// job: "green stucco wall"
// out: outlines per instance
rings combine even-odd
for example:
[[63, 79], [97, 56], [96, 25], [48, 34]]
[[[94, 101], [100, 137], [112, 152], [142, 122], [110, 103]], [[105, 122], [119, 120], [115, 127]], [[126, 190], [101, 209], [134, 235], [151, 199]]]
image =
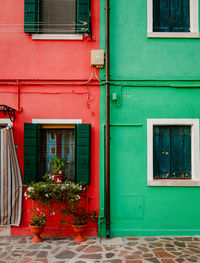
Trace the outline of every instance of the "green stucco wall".
[[[111, 175], [111, 236], [134, 235], [200, 235], [200, 187], [147, 187], [147, 118], [185, 118], [200, 119], [200, 41], [196, 39], [147, 39], [147, 0], [111, 0], [111, 15], [111, 34], [110, 43], [111, 59], [110, 71], [111, 77], [111, 82], [120, 86], [110, 86], [111, 99], [113, 92], [117, 94], [118, 102], [111, 101]], [[105, 236], [105, 221], [104, 214], [105, 210], [104, 163], [104, 135], [105, 113], [105, 86], [101, 85], [101, 120], [100, 187], [100, 208], [99, 235]], [[101, 0], [101, 49], [105, 49], [105, 23], [104, 0]], [[101, 78], [104, 79], [105, 72], [101, 69]], [[124, 84], [130, 84], [130, 87], [119, 88]]]

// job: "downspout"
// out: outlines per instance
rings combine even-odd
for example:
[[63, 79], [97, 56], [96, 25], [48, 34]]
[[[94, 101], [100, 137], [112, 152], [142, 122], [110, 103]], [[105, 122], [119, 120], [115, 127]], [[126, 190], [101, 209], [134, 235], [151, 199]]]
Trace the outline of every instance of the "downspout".
[[105, 21], [105, 81], [106, 79], [105, 94], [106, 99], [105, 118], [105, 183], [106, 197], [105, 195], [106, 203], [105, 205], [106, 209], [106, 237], [110, 239], [110, 83], [109, 85], [110, 77], [110, 28], [109, 24], [110, 6], [110, 0], [105, 0], [105, 10], [106, 14]]

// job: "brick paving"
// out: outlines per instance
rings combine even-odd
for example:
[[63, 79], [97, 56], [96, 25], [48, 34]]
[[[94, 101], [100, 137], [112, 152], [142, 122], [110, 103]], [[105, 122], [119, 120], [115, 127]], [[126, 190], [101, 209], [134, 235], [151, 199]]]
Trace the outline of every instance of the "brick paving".
[[45, 241], [41, 243], [31, 243], [31, 237], [0, 237], [0, 263], [8, 263], [12, 262], [17, 263], [63, 263], [67, 262], [72, 263], [88, 263], [96, 262], [119, 263], [165, 263], [200, 262], [200, 237], [120, 237], [108, 239], [92, 238], [88, 238], [86, 242], [80, 243], [73, 242], [73, 238], [53, 237], [45, 238]]

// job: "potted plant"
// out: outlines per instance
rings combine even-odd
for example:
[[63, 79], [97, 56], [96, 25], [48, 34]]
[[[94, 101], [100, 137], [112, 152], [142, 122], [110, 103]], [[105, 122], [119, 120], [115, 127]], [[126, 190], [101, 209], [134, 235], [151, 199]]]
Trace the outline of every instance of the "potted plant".
[[63, 175], [62, 172], [62, 168], [64, 165], [64, 161], [60, 158], [56, 156], [57, 157], [52, 158], [51, 161], [53, 164], [53, 170], [54, 182], [60, 183], [61, 182], [62, 182]]
[[86, 229], [87, 229], [87, 225], [90, 220], [92, 221], [96, 220], [97, 215], [96, 211], [88, 212], [82, 205], [78, 204], [77, 203], [68, 213], [69, 215], [72, 219], [72, 225], [74, 230], [77, 235], [74, 241], [79, 242], [84, 242], [86, 239], [83, 235]]
[[34, 235], [32, 242], [35, 243], [42, 242], [43, 240], [43, 239], [40, 235], [44, 230], [44, 226], [46, 225], [47, 217], [47, 216], [43, 210], [44, 209], [40, 209], [37, 207], [33, 209], [32, 208], [33, 214], [33, 215], [31, 219], [30, 227], [31, 231]]
[[[46, 174], [43, 178], [43, 182], [32, 183], [28, 186], [24, 194], [25, 199], [28, 199], [34, 201], [38, 207], [44, 209], [42, 210], [47, 212], [42, 215], [49, 214], [55, 215], [55, 212], [61, 215], [60, 222], [60, 227], [66, 224], [72, 224], [75, 232], [78, 233], [78, 237], [74, 241], [81, 242], [85, 241], [85, 239], [80, 232], [84, 232], [87, 227], [87, 223], [91, 220], [94, 221], [97, 215], [96, 211], [89, 212], [86, 208], [87, 208], [88, 198], [88, 186], [84, 184], [76, 184], [70, 181], [66, 181], [59, 183], [54, 183], [53, 176]], [[33, 216], [34, 221], [36, 221], [38, 210], [35, 211], [35, 217]], [[41, 214], [37, 217], [41, 218]]]

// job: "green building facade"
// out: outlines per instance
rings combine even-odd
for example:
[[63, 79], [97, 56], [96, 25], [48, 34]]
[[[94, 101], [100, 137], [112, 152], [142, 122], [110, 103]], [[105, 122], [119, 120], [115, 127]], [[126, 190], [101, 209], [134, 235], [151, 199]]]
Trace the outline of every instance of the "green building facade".
[[[200, 98], [200, 60], [199, 15], [198, 0], [110, 0], [110, 123], [110, 154], [111, 236], [136, 235], [200, 235], [200, 185], [199, 140]], [[100, 175], [100, 207], [99, 234], [105, 237], [105, 153], [104, 149], [105, 107], [105, 85], [101, 84], [101, 130]], [[101, 49], [105, 49], [105, 1], [101, 0]], [[101, 69], [101, 79], [104, 80], [105, 70]]]

